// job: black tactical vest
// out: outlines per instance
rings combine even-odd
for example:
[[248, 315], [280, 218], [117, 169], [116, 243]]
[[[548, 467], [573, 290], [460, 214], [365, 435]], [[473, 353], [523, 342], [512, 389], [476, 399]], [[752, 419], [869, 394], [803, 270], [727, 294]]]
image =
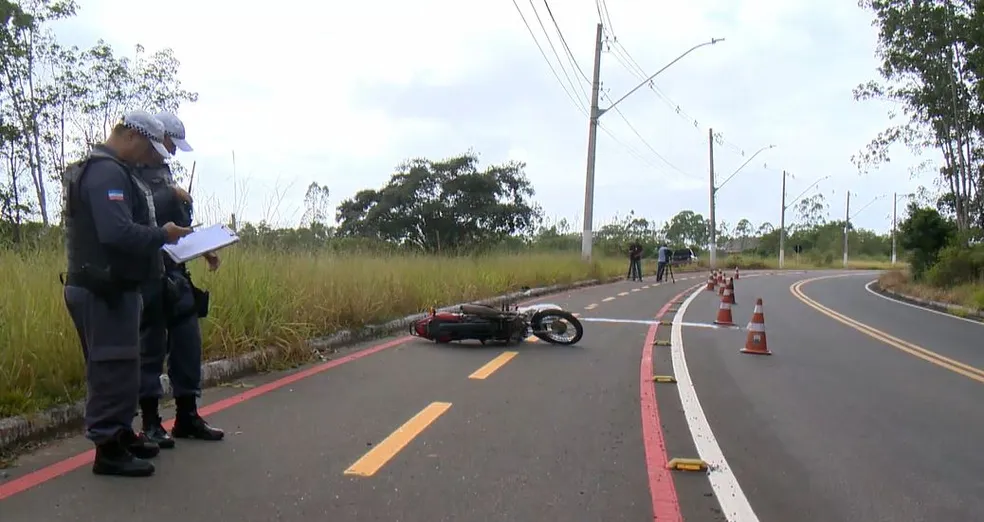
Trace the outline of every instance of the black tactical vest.
[[183, 227], [192, 227], [192, 205], [179, 199], [174, 191], [175, 182], [168, 164], [162, 164], [158, 166], [151, 166], [141, 165], [135, 169], [137, 177], [152, 191], [157, 223], [161, 227], [169, 221]]
[[[89, 208], [81, 198], [80, 187], [82, 178], [88, 166], [98, 161], [112, 161], [123, 167], [129, 173], [133, 172], [130, 167], [109, 153], [96, 147], [83, 160], [69, 165], [63, 176], [63, 208], [68, 274], [83, 272], [83, 267], [88, 266], [103, 270], [108, 269], [114, 278], [121, 281], [137, 283], [159, 277], [163, 269], [160, 250], [150, 255], [107, 248], [100, 243], [96, 227]], [[134, 223], [153, 226], [156, 220], [153, 199], [148, 188], [131, 174], [130, 179], [136, 197], [129, 199]]]

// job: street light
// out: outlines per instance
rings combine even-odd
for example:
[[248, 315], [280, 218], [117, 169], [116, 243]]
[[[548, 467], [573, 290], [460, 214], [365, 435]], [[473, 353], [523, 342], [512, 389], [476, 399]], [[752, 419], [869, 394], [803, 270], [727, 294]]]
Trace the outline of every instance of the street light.
[[716, 256], [717, 252], [716, 237], [716, 193], [729, 181], [754, 159], [757, 155], [766, 150], [777, 147], [774, 145], [768, 145], [758, 150], [750, 157], [727, 178], [719, 185], [715, 186], [713, 179], [713, 175], [709, 185], [710, 189], [710, 199], [709, 220], [710, 224], [709, 237], [709, 262], [712, 269], [716, 268]]
[[598, 101], [600, 82], [600, 65], [602, 42], [602, 24], [597, 24], [596, 45], [592, 87], [591, 108], [589, 119], [589, 127], [583, 226], [582, 237], [582, 258], [586, 261], [590, 261], [592, 253], [592, 232], [596, 145], [596, 140], [598, 121], [601, 116], [614, 108], [619, 103], [636, 91], [647, 84], [664, 71], [681, 59], [700, 47], [716, 44], [725, 38], [713, 38], [709, 41], [694, 46], [644, 80], [638, 85], [605, 109], [599, 108]]
[[719, 190], [729, 181], [754, 159], [757, 155], [766, 150], [768, 150], [776, 147], [776, 145], [769, 145], [764, 147], [763, 147], [757, 151], [727, 178], [716, 187], [712, 188], [715, 192]]
[[831, 177], [830, 175], [825, 176], [820, 178], [808, 187], [791, 202], [789, 204], [785, 204], [786, 182], [787, 171], [783, 171], [782, 185], [781, 206], [779, 252], [779, 268], [782, 269], [784, 265], [785, 222], [785, 216], [786, 210], [797, 202], [809, 191], [821, 182]]

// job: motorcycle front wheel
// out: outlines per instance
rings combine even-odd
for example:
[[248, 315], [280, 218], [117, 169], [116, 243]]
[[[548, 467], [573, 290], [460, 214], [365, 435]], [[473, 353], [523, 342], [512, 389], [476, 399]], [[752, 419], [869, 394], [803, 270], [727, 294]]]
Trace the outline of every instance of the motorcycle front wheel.
[[534, 314], [531, 320], [531, 327], [535, 336], [553, 344], [572, 345], [580, 341], [583, 335], [583, 327], [579, 320], [571, 313], [563, 310], [543, 310]]

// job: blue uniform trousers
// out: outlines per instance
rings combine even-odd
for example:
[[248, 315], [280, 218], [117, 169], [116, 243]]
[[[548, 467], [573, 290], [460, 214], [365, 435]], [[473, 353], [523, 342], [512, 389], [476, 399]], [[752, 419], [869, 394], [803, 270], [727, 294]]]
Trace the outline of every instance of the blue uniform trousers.
[[139, 326], [142, 302], [141, 294], [136, 291], [123, 292], [113, 305], [84, 287], [66, 285], [63, 292], [65, 303], [80, 339], [86, 366], [87, 391], [84, 422], [86, 438], [98, 445], [108, 442], [116, 437], [120, 431], [132, 429], [132, 424], [136, 411], [136, 398], [140, 384]]
[[165, 279], [143, 286], [144, 309], [140, 327], [140, 398], [162, 398], [163, 394], [160, 377], [164, 371], [165, 359], [167, 363], [167, 372], [174, 397], [190, 396], [201, 397], [201, 370], [202, 340], [196, 303], [190, 280], [181, 269], [168, 270]]

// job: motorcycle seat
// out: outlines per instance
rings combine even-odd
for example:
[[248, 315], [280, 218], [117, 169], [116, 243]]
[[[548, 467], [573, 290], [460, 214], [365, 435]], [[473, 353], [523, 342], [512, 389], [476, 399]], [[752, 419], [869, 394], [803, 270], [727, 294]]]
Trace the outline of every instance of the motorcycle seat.
[[500, 317], [504, 314], [502, 311], [489, 306], [477, 304], [462, 304], [460, 307], [461, 312], [482, 317]]

